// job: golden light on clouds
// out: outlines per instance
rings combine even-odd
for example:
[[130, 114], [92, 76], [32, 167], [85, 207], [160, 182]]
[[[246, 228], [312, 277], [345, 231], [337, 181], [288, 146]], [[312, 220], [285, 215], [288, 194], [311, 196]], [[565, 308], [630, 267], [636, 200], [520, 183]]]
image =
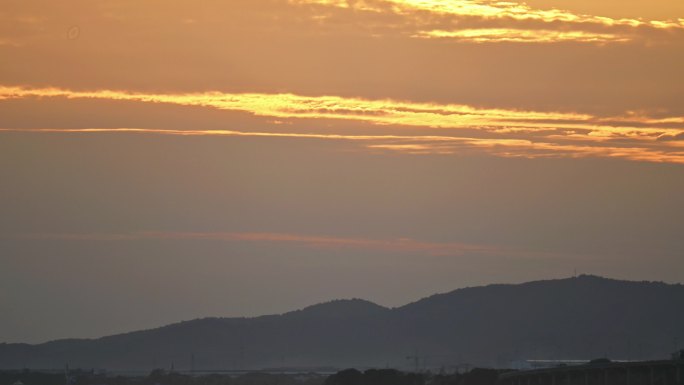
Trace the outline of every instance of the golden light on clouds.
[[87, 128], [83, 129], [0, 129], [0, 133], [5, 132], [81, 134], [109, 133], [114, 134], [154, 134], [192, 137], [196, 136], [276, 138], [301, 139], [338, 140], [363, 143], [363, 147], [369, 150], [382, 150], [415, 155], [449, 155], [483, 153], [506, 158], [611, 158], [635, 161], [684, 164], [684, 147], [677, 143], [657, 142], [658, 146], [621, 147], [602, 144], [583, 145], [558, 142], [556, 143], [522, 139], [480, 138], [441, 135], [360, 135], [270, 132], [251, 132], [224, 130], [181, 130], [134, 128]]
[[418, 33], [415, 37], [426, 38], [448, 38], [479, 43], [502, 42], [533, 43], [581, 42], [596, 43], [626, 42], [631, 39], [627, 36], [603, 33], [595, 33], [583, 31], [530, 30], [526, 30], [506, 28], [481, 28], [479, 29], [467, 29], [451, 31], [437, 30], [427, 31]]
[[[306, 96], [289, 94], [237, 93], [212, 92], [171, 94], [141, 93], [111, 90], [79, 91], [56, 88], [33, 88], [0, 86], [0, 99], [51, 98], [114, 100], [150, 103], [162, 103], [186, 106], [208, 107], [222, 110], [243, 111], [259, 116], [279, 118], [334, 119], [361, 121], [379, 125], [396, 125], [422, 127], [459, 129], [465, 128], [489, 131], [517, 129], [524, 131], [541, 131], [560, 128], [567, 129], [588, 130], [587, 136], [609, 137], [613, 136], [648, 137], [681, 134], [683, 129], [676, 127], [659, 127], [670, 122], [674, 126], [684, 123], [683, 117], [653, 118], [637, 115], [604, 119], [587, 114], [478, 108], [469, 105], [426, 103], [389, 100], [372, 100], [334, 96]], [[619, 124], [610, 126], [611, 120]], [[652, 127], [638, 125], [659, 125]]]
[[[467, 105], [423, 103], [387, 100], [369, 100], [331, 96], [305, 96], [289, 94], [238, 94], [214, 92], [179, 94], [153, 94], [106, 90], [90, 91], [77, 91], [53, 88], [0, 87], [0, 99], [40, 99], [53, 98], [119, 100], [143, 103], [161, 103], [245, 112], [262, 117], [286, 119], [353, 121], [368, 125], [367, 134], [318, 132], [299, 129], [297, 124], [287, 124], [288, 132], [284, 132], [280, 119], [270, 124], [280, 127], [274, 132], [256, 132], [233, 130], [184, 130], [129, 128], [39, 129], [33, 132], [97, 133], [146, 133], [189, 136], [203, 135], [269, 137], [359, 141], [367, 142], [365, 148], [387, 150], [413, 154], [454, 154], [472, 151], [479, 151], [503, 157], [604, 157], [653, 162], [684, 163], [684, 154], [675, 139], [684, 134], [684, 117], [653, 118], [636, 114], [611, 118], [601, 118], [586, 114], [475, 108]], [[392, 127], [405, 126], [421, 130], [442, 130], [439, 135], [429, 134], [409, 134], [398, 131], [391, 135], [372, 134], [373, 127]], [[3, 131], [24, 131], [5, 127]]]
[[657, 28], [684, 28], [684, 20], [663, 21], [659, 20], [647, 21], [637, 19], [623, 18], [616, 19], [614, 18], [579, 14], [559, 9], [535, 9], [524, 3], [511, 1], [463, 0], [387, 0], [402, 10], [409, 11], [421, 10], [440, 14], [466, 16], [473, 16], [487, 18], [509, 18], [517, 20], [537, 20], [545, 22], [552, 22], [556, 21], [578, 23], [593, 23], [609, 26], [624, 25], [633, 27], [644, 26], [649, 26]]
[[[382, 98], [338, 96], [370, 94], [372, 87], [358, 86], [364, 91], [327, 92], [326, 86], [309, 92], [317, 82], [304, 72], [298, 79], [308, 87], [236, 87], [246, 92], [200, 91], [214, 86], [183, 87], [201, 90], [192, 92], [139, 92], [125, 85], [120, 89], [97, 86], [50, 87], [0, 86], [0, 99], [38, 102], [56, 100], [124, 101], [135, 104], [161, 104], [240, 112], [261, 118], [259, 128], [247, 129], [232, 126], [219, 130], [195, 129], [138, 128], [134, 121], [129, 129], [112, 129], [106, 124], [64, 132], [117, 132], [192, 135], [241, 136], [360, 141], [368, 151], [393, 151], [410, 154], [458, 154], [466, 152], [483, 152], [505, 157], [603, 157], [655, 162], [681, 163], [681, 139], [684, 134], [684, 118], [672, 112], [639, 106], [621, 109], [622, 113], [601, 113], [561, 103], [565, 112], [558, 112], [539, 103], [533, 108], [495, 108], [499, 103], [477, 103], [421, 102], [394, 96], [396, 90], [390, 86]], [[469, 53], [480, 54], [482, 50], [507, 50], [510, 43], [531, 43], [522, 49], [546, 50], [558, 43], [589, 43], [558, 45], [558, 49], [599, 50], [611, 42], [611, 49], [629, 49], [635, 39], [666, 36], [676, 41], [684, 27], [683, 19], [652, 20], [591, 15], [551, 8], [539, 9], [520, 2], [472, 0], [361, 0], [286, 0], [279, 11], [302, 15], [296, 24], [280, 24], [281, 18], [273, 18], [273, 33], [294, 27], [296, 39], [309, 32], [317, 37], [347, 36], [353, 23], [368, 22], [371, 27], [355, 32], [365, 37], [397, 36], [399, 49], [403, 44], [458, 49], [450, 41], [472, 43]], [[332, 71], [344, 71], [343, 66], [350, 65], [362, 72], [373, 64], [364, 60], [346, 62], [347, 55], [322, 65]], [[544, 100], [544, 92], [562, 96], [567, 89], [538, 88], [525, 94], [528, 99]], [[192, 28], [199, 28], [207, 16], [170, 13], [185, 25], [191, 19]], [[429, 75], [429, 67], [420, 58], [408, 65], [418, 65], [413, 82]], [[518, 76], [515, 71], [502, 80], [493, 69], [489, 77], [479, 78], [479, 82], [503, 83]], [[573, 91], [567, 99], [582, 97], [593, 90], [585, 85], [584, 89]], [[468, 100], [470, 94], [477, 94], [477, 88], [470, 85], [469, 92], [452, 100]], [[559, 68], [557, 76], [572, 76], [574, 68]], [[487, 63], [481, 61], [466, 69], [476, 72]], [[439, 100], [451, 100], [446, 90], [440, 90]], [[450, 86], [456, 87], [469, 82], [461, 77]], [[521, 72], [535, 63], [515, 67]], [[124, 14], [116, 14], [115, 20], [127, 20]], [[151, 21], [144, 14], [139, 21]], [[504, 105], [526, 106], [510, 102]], [[449, 60], [462, 60], [450, 55]], [[335, 129], [327, 128], [332, 121]], [[449, 76], [443, 70], [439, 76]], [[596, 82], [593, 78], [581, 82]]]
[[[657, 30], [684, 30], [684, 18], [674, 18], [667, 20], [646, 20], [639, 18], [616, 18], [605, 16], [589, 15], [555, 8], [545, 9], [534, 8], [523, 2], [480, 0], [386, 0], [364, 1], [326, 0], [289, 0], [294, 4], [312, 4], [379, 13], [392, 13], [406, 18], [406, 25], [413, 25], [416, 30], [410, 35], [419, 38], [452, 38], [459, 41], [481, 43], [497, 42], [526, 43], [576, 42], [585, 43], [609, 43], [626, 42], [636, 39], [636, 29], [641, 28]], [[452, 24], [453, 29], [429, 28], [446, 22]], [[461, 27], [459, 21], [467, 21], [466, 27]], [[502, 20], [505, 25], [495, 23]], [[532, 29], [530, 23], [537, 23]], [[478, 22], [479, 26], [473, 24], [474, 20]]]
[[576, 128], [576, 124], [559, 122], [582, 122], [591, 118], [589, 115], [496, 109], [480, 109], [465, 105], [420, 103], [388, 100], [370, 100], [332, 96], [306, 96], [289, 94], [237, 93], [205, 92], [201, 93], [171, 94], [138, 93], [112, 90], [78, 91], [55, 88], [39, 88], [5, 87], [0, 86], [0, 99], [27, 98], [55, 98], [116, 100], [155, 103], [165, 103], [188, 106], [208, 107], [225, 110], [244, 111], [260, 116], [283, 118], [320, 118], [367, 121], [376, 124], [391, 124], [451, 128], [458, 128], [506, 124], [507, 126], [526, 127], [546, 127], [545, 121], [556, 121], [565, 126]]

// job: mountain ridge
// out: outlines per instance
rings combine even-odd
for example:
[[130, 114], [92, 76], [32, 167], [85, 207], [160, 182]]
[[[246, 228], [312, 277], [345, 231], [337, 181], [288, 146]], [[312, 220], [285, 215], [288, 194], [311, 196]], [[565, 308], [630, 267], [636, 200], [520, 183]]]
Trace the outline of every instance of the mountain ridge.
[[305, 366], [407, 366], [406, 357], [416, 351], [430, 359], [426, 365], [442, 365], [459, 361], [499, 366], [530, 356], [592, 358], [609, 352], [618, 355], [642, 358], [666, 356], [673, 348], [672, 339], [684, 340], [684, 334], [679, 326], [684, 323], [684, 285], [659, 282], [615, 280], [596, 276], [582, 275], [574, 278], [533, 281], [520, 284], [496, 284], [464, 288], [432, 295], [399, 307], [389, 308], [358, 298], [323, 302], [285, 313], [252, 317], [208, 317], [175, 323], [156, 328], [129, 332], [92, 339], [65, 339], [36, 344], [0, 344], [0, 368], [37, 367], [62, 367], [65, 361], [74, 366], [120, 369], [151, 369], [163, 362], [187, 362], [189, 354], [197, 357], [196, 367], [256, 369], [266, 367]]

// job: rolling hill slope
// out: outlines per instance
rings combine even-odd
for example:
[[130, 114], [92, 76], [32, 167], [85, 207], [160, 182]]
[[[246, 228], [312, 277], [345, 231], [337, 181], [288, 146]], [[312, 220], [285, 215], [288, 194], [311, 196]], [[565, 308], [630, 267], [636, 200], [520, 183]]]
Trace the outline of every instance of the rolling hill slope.
[[495, 366], [504, 366], [515, 360], [534, 358], [565, 359], [574, 358], [583, 359], [607, 356], [623, 359], [663, 358], [675, 349], [676, 339], [684, 342], [684, 286], [652, 282], [621, 281], [592, 276], [581, 276], [576, 278], [532, 282], [518, 285], [494, 285], [462, 289], [432, 296], [398, 308], [390, 309], [359, 299], [334, 301], [283, 314], [249, 318], [209, 318], [183, 322], [154, 329], [104, 337], [99, 339], [61, 340], [36, 345], [18, 344], [0, 344], [0, 368], [59, 368], [68, 362], [71, 367], [150, 370], [155, 367], [169, 367], [172, 362], [177, 369], [189, 369], [192, 354], [197, 369], [249, 369], [283, 367], [350, 366], [386, 366], [411, 368], [414, 361], [406, 359], [418, 351], [420, 365], [439, 367], [465, 363]]

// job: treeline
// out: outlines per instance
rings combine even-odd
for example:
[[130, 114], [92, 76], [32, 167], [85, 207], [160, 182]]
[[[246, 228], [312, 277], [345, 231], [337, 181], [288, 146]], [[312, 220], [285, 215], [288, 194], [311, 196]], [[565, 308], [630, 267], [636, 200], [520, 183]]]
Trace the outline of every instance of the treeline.
[[0, 371], [0, 385], [12, 385], [16, 384], [33, 385], [65, 385], [65, 378], [64, 374], [59, 374], [25, 370], [8, 370], [6, 371]]
[[148, 385], [495, 385], [502, 370], [476, 368], [465, 373], [441, 374], [403, 372], [393, 369], [371, 369], [363, 371], [348, 369], [329, 376], [312, 373], [308, 374], [274, 374], [259, 372], [248, 373], [237, 376], [226, 374], [190, 375], [158, 369], [145, 376], [114, 376], [85, 371], [71, 371], [68, 381], [64, 374], [24, 370], [20, 371], [0, 371], [0, 385]]
[[370, 369], [363, 372], [355, 369], [347, 369], [330, 376], [326, 380], [324, 385], [496, 385], [499, 374], [508, 370], [484, 369], [476, 368], [464, 373], [442, 374], [420, 373], [409, 373], [403, 372], [393, 369]]
[[170, 385], [323, 385], [325, 376], [313, 373], [309, 374], [274, 374], [257, 372], [244, 374], [237, 376], [226, 374], [213, 374], [193, 376], [176, 372], [171, 372], [158, 369], [153, 371], [147, 376], [124, 376], [120, 375], [114, 376], [85, 371], [70, 371], [68, 383], [64, 373], [48, 373], [27, 370], [19, 371], [0, 371], [0, 385], [13, 385], [17, 384], [30, 385]]

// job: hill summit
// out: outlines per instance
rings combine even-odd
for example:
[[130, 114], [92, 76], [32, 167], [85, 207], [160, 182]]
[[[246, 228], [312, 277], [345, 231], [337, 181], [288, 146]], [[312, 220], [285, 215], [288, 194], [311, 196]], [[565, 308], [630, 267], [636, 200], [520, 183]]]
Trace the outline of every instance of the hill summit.
[[397, 308], [389, 309], [361, 299], [331, 301], [284, 314], [247, 318], [210, 318], [188, 321], [159, 328], [93, 339], [61, 340], [36, 345], [20, 344], [0, 344], [0, 368], [59, 368], [68, 362], [71, 367], [149, 370], [174, 364], [177, 369], [189, 369], [192, 356], [197, 369], [252, 369], [281, 367], [385, 367], [412, 368], [415, 364], [428, 367], [452, 367], [463, 363], [503, 367], [522, 359], [589, 359], [608, 356], [617, 359], [642, 359], [665, 358], [676, 348], [675, 341], [684, 341], [684, 285], [626, 281], [583, 275], [574, 278], [472, 287], [434, 295]]

